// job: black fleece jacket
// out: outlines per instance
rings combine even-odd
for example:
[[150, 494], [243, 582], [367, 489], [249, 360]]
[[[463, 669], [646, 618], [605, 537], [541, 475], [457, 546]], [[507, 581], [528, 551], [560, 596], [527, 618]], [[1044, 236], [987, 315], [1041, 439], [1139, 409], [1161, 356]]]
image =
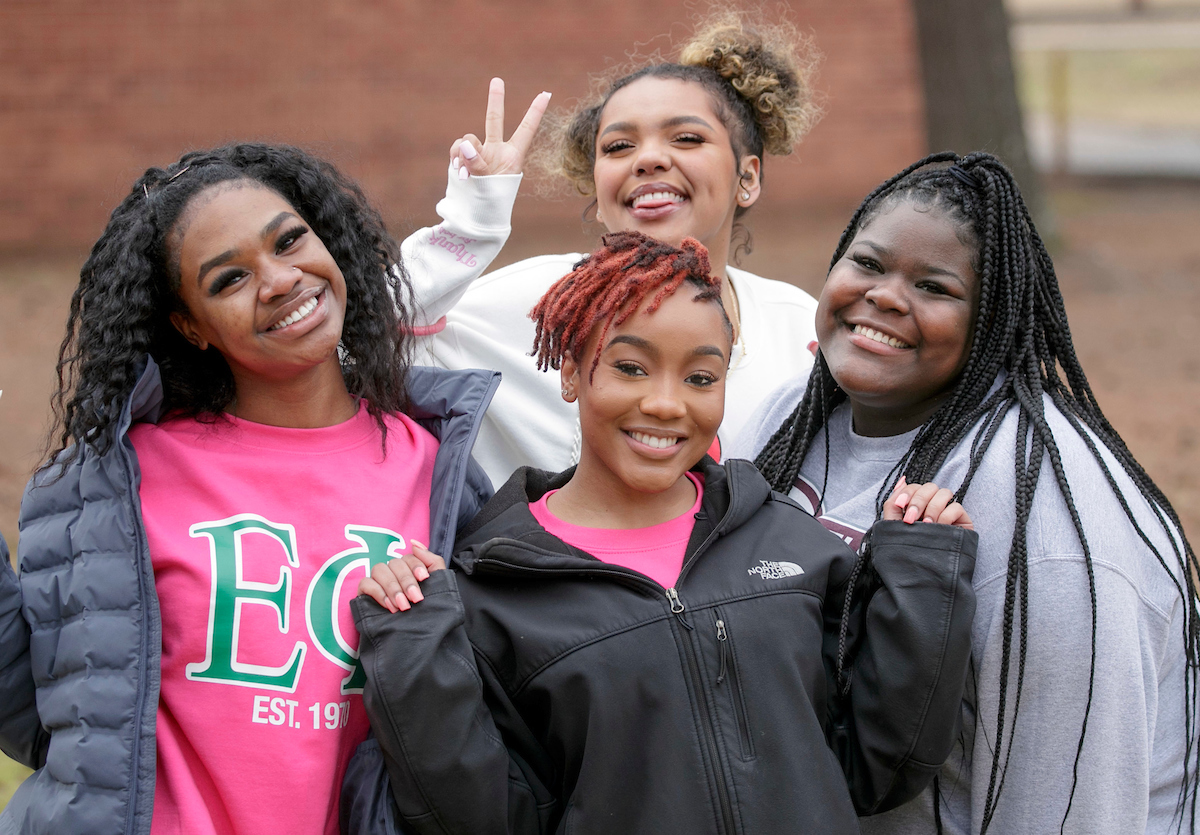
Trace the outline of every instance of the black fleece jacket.
[[[393, 615], [364, 597], [353, 601], [368, 682], [364, 698], [405, 824], [415, 832], [490, 835], [514, 833], [689, 833], [857, 833], [857, 816], [896, 806], [920, 792], [948, 756], [958, 725], [974, 607], [971, 577], [977, 540], [973, 532], [937, 525], [879, 522], [870, 533], [870, 560], [842, 632], [843, 602], [856, 555], [789, 500], [773, 492], [749, 462], [734, 459], [719, 467], [707, 458], [697, 467], [705, 479], [705, 493], [679, 578], [671, 590], [630, 569], [604, 563], [545, 532], [527, 506], [570, 476], [518, 470], [460, 538], [452, 570], [436, 572], [422, 585], [425, 601]], [[849, 683], [844, 696], [834, 682], [840, 646]]]

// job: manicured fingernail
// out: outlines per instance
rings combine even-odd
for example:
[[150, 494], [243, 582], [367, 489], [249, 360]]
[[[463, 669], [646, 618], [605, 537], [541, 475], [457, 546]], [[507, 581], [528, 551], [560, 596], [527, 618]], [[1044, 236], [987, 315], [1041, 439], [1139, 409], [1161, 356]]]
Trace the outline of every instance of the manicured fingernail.
[[923, 523], [933, 523], [934, 520], [930, 517], [925, 517], [923, 521], [925, 522]]
[[908, 524], [913, 524], [919, 517], [919, 512], [914, 508], [910, 508], [905, 512], [904, 521]]
[[459, 156], [455, 156], [452, 161], [452, 167], [456, 170], [460, 168], [461, 164], [461, 159]]
[[462, 167], [458, 169], [458, 176], [460, 180], [464, 180], [469, 178], [469, 172], [466, 167]]
[[410, 541], [413, 546], [418, 547], [425, 550], [428, 550], [428, 547], [422, 542], [414, 539], [410, 540]]
[[902, 475], [899, 480], [898, 482], [898, 486], [903, 486], [907, 484], [905, 476]]
[[428, 579], [429, 575], [427, 570], [423, 566], [418, 566], [414, 571], [414, 576], [420, 581], [424, 581]]
[[402, 594], [397, 596], [396, 600], [396, 604], [400, 611], [404, 611], [408, 609], [411, 605], [405, 597]]
[[420, 591], [419, 587], [413, 586], [407, 590], [409, 598], [413, 602], [419, 602], [423, 600], [423, 595]]
[[895, 503], [896, 507], [902, 509], [908, 505], [910, 501], [910, 495], [903, 493], [896, 497]]
[[544, 91], [540, 94], [542, 95], [548, 98], [548, 99], [552, 97], [552, 93], [548, 91]]
[[475, 159], [478, 155], [471, 142], [462, 142], [460, 145], [460, 152], [463, 157], [468, 160]]

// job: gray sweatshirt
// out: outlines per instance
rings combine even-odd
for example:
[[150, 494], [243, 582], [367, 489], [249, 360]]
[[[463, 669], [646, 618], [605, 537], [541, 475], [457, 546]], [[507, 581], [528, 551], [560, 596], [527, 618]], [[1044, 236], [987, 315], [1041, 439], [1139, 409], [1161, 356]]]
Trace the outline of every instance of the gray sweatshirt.
[[[1140, 494], [1111, 456], [1104, 457], [1140, 525], [1172, 568], [1170, 575], [1138, 537], [1084, 442], [1047, 399], [1046, 411], [1092, 554], [1097, 605], [1095, 684], [1073, 800], [1064, 832], [1094, 835], [1176, 832], [1185, 740], [1183, 608], [1171, 543]], [[1015, 733], [1012, 737], [1019, 632], [1014, 630], [1001, 768], [1007, 760], [999, 803], [989, 831], [1000, 833], [1058, 833], [1071, 796], [1073, 769], [1087, 702], [1093, 611], [1082, 549], [1048, 459], [1044, 460], [1028, 525], [1029, 610], [1025, 675]], [[986, 454], [964, 502], [981, 537], [974, 581], [978, 602], [973, 634], [973, 673], [963, 705], [963, 735], [940, 775], [942, 823], [947, 833], [979, 833], [989, 780], [1000, 689], [1007, 564], [1014, 527], [1014, 454], [1017, 412], [1009, 413]], [[790, 496], [855, 546], [875, 518], [875, 500], [885, 477], [911, 444], [916, 432], [879, 439], [853, 433], [848, 403], [833, 412], [829, 426], [831, 466], [825, 491], [825, 437], [816, 438]], [[800, 400], [807, 380], [797, 377], [771, 395], [728, 451], [728, 456], [753, 458]], [[934, 833], [931, 789], [894, 811], [862, 820], [864, 833]], [[957, 489], [966, 474], [970, 436], [951, 453], [936, 480], [940, 485]]]

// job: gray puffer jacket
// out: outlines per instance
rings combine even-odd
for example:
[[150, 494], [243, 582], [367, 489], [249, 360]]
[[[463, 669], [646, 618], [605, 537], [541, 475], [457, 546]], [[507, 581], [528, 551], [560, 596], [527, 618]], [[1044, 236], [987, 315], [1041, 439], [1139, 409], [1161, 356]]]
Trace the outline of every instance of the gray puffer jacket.
[[[149, 359], [116, 427], [118, 441], [103, 456], [86, 447], [56, 481], [57, 467], [35, 476], [22, 499], [19, 580], [6, 558], [0, 566], [0, 750], [37, 770], [18, 790], [0, 817], [0, 833], [142, 835], [150, 832], [155, 784], [157, 707], [160, 687], [161, 622], [151, 563], [142, 524], [138, 488], [141, 473], [127, 432], [134, 421], [158, 422], [163, 392], [157, 366]], [[489, 480], [470, 456], [479, 423], [500, 379], [497, 372], [412, 368], [409, 379], [411, 415], [439, 439], [431, 496], [431, 545], [436, 553], [449, 553], [458, 527], [472, 518], [492, 492]]]

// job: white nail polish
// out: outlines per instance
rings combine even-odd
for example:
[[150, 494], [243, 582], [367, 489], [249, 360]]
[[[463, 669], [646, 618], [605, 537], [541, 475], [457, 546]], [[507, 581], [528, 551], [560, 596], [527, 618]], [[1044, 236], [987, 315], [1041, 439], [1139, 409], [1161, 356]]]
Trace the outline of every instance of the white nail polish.
[[452, 167], [456, 170], [460, 169], [461, 163], [461, 158], [457, 156], [452, 159]]
[[469, 178], [469, 170], [465, 167], [459, 168], [459, 173], [458, 175], [460, 180], [464, 180]]
[[462, 142], [460, 145], [460, 152], [463, 158], [470, 160], [475, 158], [479, 155], [470, 142]]

